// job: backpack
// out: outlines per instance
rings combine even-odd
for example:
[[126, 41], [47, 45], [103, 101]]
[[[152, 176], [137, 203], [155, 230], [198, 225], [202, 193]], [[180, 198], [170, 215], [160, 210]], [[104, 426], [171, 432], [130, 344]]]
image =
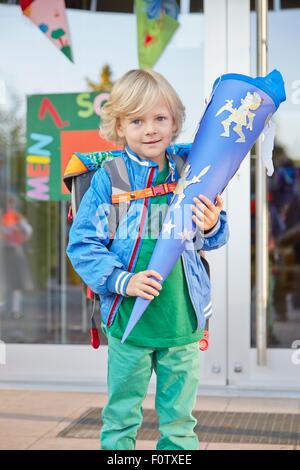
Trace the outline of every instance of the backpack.
[[[112, 189], [112, 203], [115, 204], [115, 213], [110, 212], [108, 216], [108, 223], [110, 238], [108, 249], [112, 242], [118, 227], [117, 221], [120, 222], [127, 212], [129, 208], [127, 201], [134, 200], [145, 197], [144, 190], [132, 191], [126, 165], [121, 155], [122, 151], [113, 151], [109, 152], [96, 152], [85, 154], [77, 152], [73, 154], [66, 168], [64, 175], [64, 182], [71, 194], [71, 202], [68, 213], [68, 222], [71, 223], [76, 214], [82, 198], [89, 187], [94, 174], [100, 167], [104, 167], [108, 173], [110, 178]], [[100, 300], [98, 294], [95, 293], [86, 285], [86, 296], [93, 301], [90, 333], [92, 346], [96, 349], [100, 346], [100, 341], [99, 334], [95, 319], [96, 305], [96, 301]], [[147, 188], [148, 192], [147, 197], [159, 194], [165, 194], [174, 191], [177, 183], [165, 183]], [[182, 155], [172, 154], [178, 173], [181, 174], [185, 161]], [[205, 351], [208, 347], [208, 322], [203, 337], [199, 342], [199, 348]], [[209, 276], [209, 266], [207, 261], [202, 255], [201, 258]]]

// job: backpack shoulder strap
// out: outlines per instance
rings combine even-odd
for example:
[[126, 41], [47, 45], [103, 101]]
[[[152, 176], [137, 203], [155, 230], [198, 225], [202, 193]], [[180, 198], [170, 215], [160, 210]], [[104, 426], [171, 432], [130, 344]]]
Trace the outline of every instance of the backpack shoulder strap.
[[182, 170], [186, 162], [186, 160], [181, 156], [175, 154], [171, 156], [174, 159], [177, 170], [179, 174], [180, 176], [182, 171]]
[[111, 180], [112, 186], [112, 194], [118, 194], [130, 191], [131, 187], [128, 173], [127, 168], [125, 162], [121, 156], [119, 156], [105, 162], [103, 165], [108, 172]]
[[[112, 196], [130, 192], [131, 190], [131, 186], [127, 169], [125, 162], [121, 156], [119, 156], [105, 162], [103, 166], [107, 171], [111, 180], [112, 190]], [[111, 210], [108, 217], [108, 221], [110, 238], [112, 240], [117, 230], [118, 225], [129, 209], [129, 203], [125, 201], [113, 206], [114, 210]], [[174, 159], [177, 170], [180, 175], [186, 162], [183, 157], [174, 154], [172, 157]]]
[[[111, 160], [105, 162], [103, 166], [107, 171], [109, 175], [111, 181], [112, 189], [112, 196], [120, 194], [131, 191], [131, 186], [127, 169], [125, 162], [121, 156], [115, 157]], [[129, 205], [126, 201], [121, 203], [117, 204], [112, 207], [108, 216], [108, 222], [110, 238], [112, 240], [117, 230], [118, 225], [129, 209]]]

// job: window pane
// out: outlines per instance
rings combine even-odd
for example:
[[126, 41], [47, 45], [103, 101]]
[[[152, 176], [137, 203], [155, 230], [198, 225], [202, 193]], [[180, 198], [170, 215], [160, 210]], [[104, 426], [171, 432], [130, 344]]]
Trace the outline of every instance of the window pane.
[[134, 9], [134, 0], [114, 0], [113, 2], [110, 0], [101, 0], [97, 2], [97, 10], [99, 11], [116, 12], [129, 13], [133, 13]]
[[300, 0], [281, 0], [281, 8], [283, 9], [287, 9], [300, 8]]
[[[250, 7], [251, 11], [255, 11], [256, 0], [250, 0]], [[268, 0], [268, 8], [269, 10], [273, 10], [274, 8], [274, 0]]]
[[[300, 43], [300, 11], [278, 10], [269, 13], [269, 69], [278, 68], [283, 75], [286, 87], [287, 100], [280, 108], [274, 117], [277, 130], [276, 135], [275, 148], [273, 156], [275, 171], [272, 177], [267, 178], [269, 207], [269, 288], [268, 311], [268, 347], [275, 347], [290, 348], [293, 341], [300, 338], [300, 190], [300, 142], [299, 133], [300, 111], [300, 89], [298, 51], [295, 45]], [[255, 315], [255, 161], [253, 157], [252, 162], [252, 193], [251, 197], [252, 233], [252, 345], [256, 345]], [[252, 74], [255, 75], [255, 39], [256, 35], [255, 14], [251, 16], [252, 52]]]
[[91, 5], [91, 1], [89, 0], [66, 0], [65, 3], [67, 8], [77, 9], [90, 10]]
[[199, 12], [203, 12], [203, 0], [190, 0], [190, 12], [192, 13]]

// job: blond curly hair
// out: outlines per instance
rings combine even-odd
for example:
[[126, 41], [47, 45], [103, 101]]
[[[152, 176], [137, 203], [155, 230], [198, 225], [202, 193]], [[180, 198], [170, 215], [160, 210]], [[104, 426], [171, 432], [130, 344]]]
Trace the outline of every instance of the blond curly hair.
[[183, 123], [185, 118], [185, 108], [176, 92], [169, 82], [160, 74], [152, 70], [136, 69], [129, 71], [122, 76], [114, 85], [108, 100], [104, 105], [101, 111], [101, 120], [99, 128], [101, 137], [116, 144], [126, 145], [125, 138], [118, 136], [117, 129], [121, 119], [134, 114], [143, 114], [149, 111], [153, 106], [159, 97], [163, 97], [167, 105], [174, 120], [176, 128], [173, 138], [174, 141], [181, 132]]

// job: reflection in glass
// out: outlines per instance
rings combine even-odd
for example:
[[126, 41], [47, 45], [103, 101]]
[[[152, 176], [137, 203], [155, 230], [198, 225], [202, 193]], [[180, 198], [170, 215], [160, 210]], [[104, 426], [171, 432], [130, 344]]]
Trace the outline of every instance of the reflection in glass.
[[[67, 231], [67, 218], [68, 202], [38, 201], [27, 200], [25, 194], [25, 163], [26, 159], [24, 133], [25, 121], [25, 110], [20, 104], [22, 100], [7, 86], [8, 105], [0, 109], [0, 339], [6, 343], [22, 343], [89, 344], [89, 319], [92, 305], [86, 298], [79, 280], [67, 264], [67, 257], [59, 254], [65, 251]], [[62, 305], [65, 305], [65, 316], [62, 315]], [[62, 275], [66, 271], [65, 282], [62, 282]]]
[[[276, 143], [273, 156], [275, 171], [271, 178], [267, 178], [269, 211], [269, 292], [267, 316], [267, 326], [268, 334], [267, 343], [269, 348], [290, 348], [293, 341], [300, 338], [300, 144], [299, 133], [300, 111], [300, 99], [299, 62], [297, 62], [297, 50], [294, 46], [300, 42], [300, 9], [293, 10], [278, 10], [269, 13], [269, 69], [278, 68], [283, 74], [286, 86], [287, 100], [275, 115], [274, 120], [277, 128], [276, 137]], [[251, 281], [252, 287], [251, 310], [251, 345], [256, 346], [255, 302], [255, 159], [252, 155], [251, 164]], [[255, 13], [251, 14], [252, 53], [252, 72], [255, 76]]]

